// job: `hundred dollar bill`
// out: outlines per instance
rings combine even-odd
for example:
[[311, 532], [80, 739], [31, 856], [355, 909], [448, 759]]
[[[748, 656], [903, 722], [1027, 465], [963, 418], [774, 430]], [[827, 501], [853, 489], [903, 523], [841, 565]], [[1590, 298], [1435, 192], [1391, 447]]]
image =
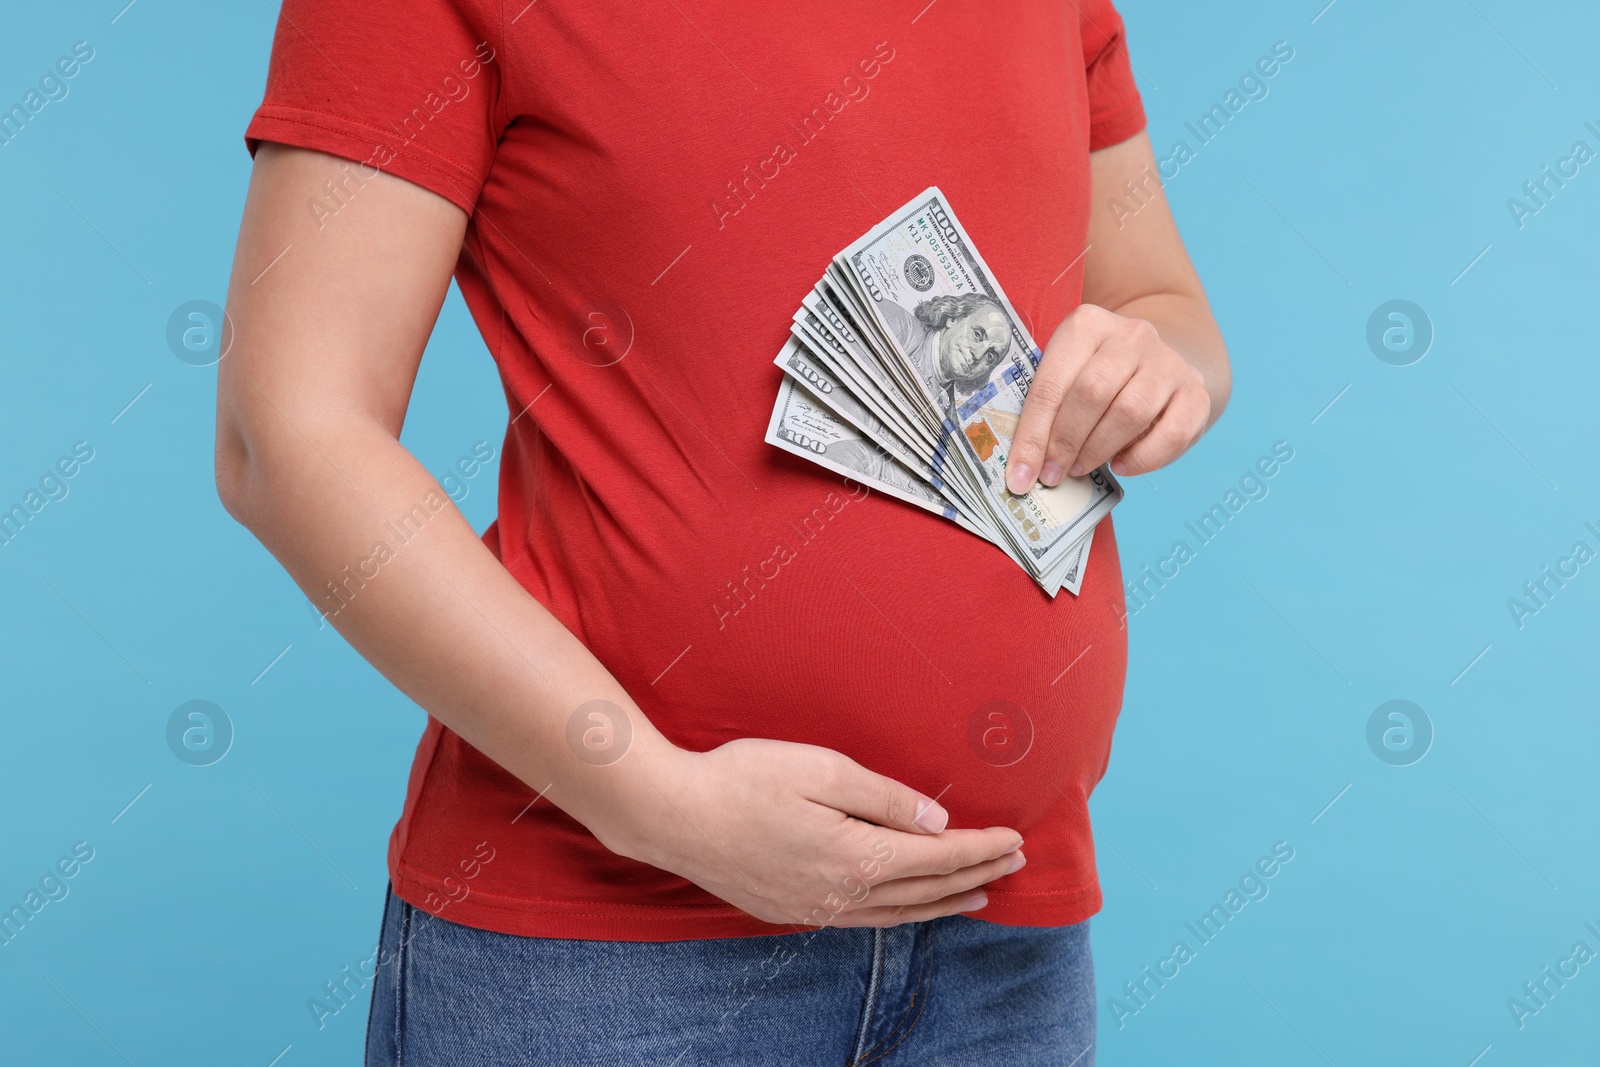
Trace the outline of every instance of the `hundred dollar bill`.
[[792, 340], [817, 363], [829, 369], [840, 382], [900, 438], [921, 453], [931, 452], [933, 441], [922, 427], [907, 420], [903, 398], [863, 370], [858, 358], [838, 338], [837, 334], [806, 308], [802, 306], [791, 325]]
[[975, 534], [980, 532], [929, 485], [880, 446], [830, 412], [822, 403], [794, 378], [784, 376], [765, 439], [769, 443], [882, 492], [955, 521]]
[[1049, 488], [1039, 485], [1019, 496], [1005, 488], [1005, 470], [1017, 419], [1042, 353], [937, 187], [919, 195], [837, 256], [829, 280], [841, 278], [851, 291], [846, 300], [871, 318], [866, 337], [883, 349], [896, 378], [915, 391], [921, 416], [936, 422], [940, 448], [927, 462], [940, 478], [965, 477], [977, 485], [994, 524], [1036, 580], [1059, 573], [1081, 540], [1122, 496], [1121, 488], [1106, 467]]
[[[830, 407], [884, 445], [968, 516], [988, 513], [978, 490], [963, 479], [948, 481], [933, 471], [925, 460], [938, 452], [938, 447], [920, 424], [907, 421], [904, 397], [895, 391], [886, 392], [863, 374], [831, 329], [803, 307], [792, 324], [791, 342], [780, 353], [778, 364], [799, 378]], [[866, 409], [875, 419], [870, 427], [855, 416], [854, 405]], [[838, 396], [854, 406], [843, 408], [832, 400]], [[812, 379], [828, 379], [822, 386]]]
[[1091, 527], [1075, 544], [1058, 572], [1047, 574], [1041, 583], [1047, 588], [1065, 589], [1074, 596], [1078, 595], [1087, 565], [1095, 530]]
[[920, 481], [937, 490], [932, 471], [911, 446], [892, 430], [810, 350], [795, 337], [790, 337], [774, 360], [778, 366], [801, 387], [803, 398], [815, 405], [821, 405], [833, 416], [849, 424], [915, 474]]
[[[786, 426], [776, 417], [767, 440], [814, 461], [818, 460], [817, 446], [834, 439], [849, 441], [852, 437], [846, 423], [898, 461], [908, 474], [916, 474], [918, 504], [933, 512], [928, 499], [936, 495], [928, 481], [931, 471], [904, 443], [896, 438], [827, 368], [818, 364], [793, 337], [784, 346], [774, 361], [794, 382], [793, 396], [780, 391], [778, 407], [786, 411], [791, 422]], [[883, 467], [852, 445], [836, 450], [828, 467], [888, 494], [903, 497], [905, 482], [882, 478]], [[1054, 586], [1077, 596], [1092, 541], [1092, 528], [1068, 555], [1058, 575], [1047, 576]], [[958, 505], [957, 523], [994, 543], [998, 534], [984, 513], [969, 513]]]
[[[938, 462], [949, 449], [941, 438], [937, 420], [918, 406], [924, 401], [915, 384], [897, 379], [898, 361], [887, 341], [858, 323], [873, 321], [854, 301], [841, 277], [835, 286], [826, 276], [805, 299], [792, 327], [794, 334], [826, 363], [834, 365], [849, 379], [849, 386], [920, 454]], [[972, 511], [987, 512], [982, 491], [964, 468], [937, 463], [940, 469], [928, 479], [949, 498], [961, 500]], [[810, 343], [819, 334], [826, 343], [819, 347]], [[994, 538], [998, 546], [1005, 547], [1004, 536]]]

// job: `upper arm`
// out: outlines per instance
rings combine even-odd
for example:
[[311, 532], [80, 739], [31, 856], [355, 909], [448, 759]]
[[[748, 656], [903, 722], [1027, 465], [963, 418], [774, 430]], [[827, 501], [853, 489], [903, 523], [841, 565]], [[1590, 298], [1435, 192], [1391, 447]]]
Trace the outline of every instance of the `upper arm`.
[[[1171, 293], [1205, 299], [1202, 285], [1185, 249], [1159, 181], [1157, 167], [1147, 134], [1141, 134], [1091, 153], [1091, 212], [1084, 272], [1083, 301], [1113, 310], [1135, 299], [1157, 293]], [[1130, 194], [1126, 184], [1130, 182], [1135, 194]]]
[[498, 45], [502, 5], [495, 0], [282, 0], [262, 101], [244, 134], [256, 154], [228, 297], [233, 343], [219, 370], [218, 476], [297, 436], [316, 442], [317, 428], [362, 425], [397, 438], [421, 356], [461, 252], [466, 226], [492, 166], [506, 115]]
[[[388, 174], [361, 171], [335, 156], [263, 142], [253, 169], [228, 293], [227, 313], [232, 325], [232, 346], [219, 365], [218, 426], [219, 480], [230, 466], [292, 434], [305, 435], [309, 426], [370, 420], [398, 437], [421, 356], [447, 290], [462, 244], [467, 215], [446, 198]], [[341, 207], [331, 215], [327, 182], [343, 187]]]

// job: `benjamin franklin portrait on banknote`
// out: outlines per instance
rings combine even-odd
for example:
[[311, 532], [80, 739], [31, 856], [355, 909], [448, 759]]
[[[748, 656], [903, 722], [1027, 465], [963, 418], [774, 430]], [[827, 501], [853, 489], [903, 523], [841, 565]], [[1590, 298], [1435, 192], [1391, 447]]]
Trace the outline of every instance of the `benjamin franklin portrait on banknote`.
[[948, 411], [962, 398], [983, 385], [1011, 347], [1011, 334], [1008, 321], [1000, 305], [987, 295], [971, 293], [958, 297], [944, 294], [921, 302], [910, 316], [890, 299], [877, 303], [877, 311], [895, 334], [894, 338], [934, 395], [942, 398]]

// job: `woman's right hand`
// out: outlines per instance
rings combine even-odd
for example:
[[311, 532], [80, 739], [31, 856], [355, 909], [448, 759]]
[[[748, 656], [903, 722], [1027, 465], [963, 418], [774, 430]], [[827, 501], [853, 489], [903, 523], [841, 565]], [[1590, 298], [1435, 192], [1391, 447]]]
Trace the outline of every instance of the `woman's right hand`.
[[660, 806], [601, 838], [612, 850], [681, 876], [757, 918], [769, 923], [882, 927], [978, 910], [988, 901], [981, 887], [1023, 866], [1022, 837], [1012, 828], [946, 829], [948, 814], [938, 804], [907, 786], [869, 770], [838, 752], [812, 745], [753, 738], [732, 741], [706, 753], [676, 752], [654, 776]]

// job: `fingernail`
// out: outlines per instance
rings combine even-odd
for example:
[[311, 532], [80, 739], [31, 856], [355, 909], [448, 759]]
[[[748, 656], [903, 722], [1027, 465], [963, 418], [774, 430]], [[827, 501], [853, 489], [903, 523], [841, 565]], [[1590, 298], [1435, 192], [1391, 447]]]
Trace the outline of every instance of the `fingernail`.
[[1127, 472], [1126, 463], [1119, 458], [1112, 461], [1110, 467], [1113, 473], [1120, 476], [1126, 476]]
[[1085, 469], [1080, 463], [1075, 463], [1068, 472], [1071, 477], [1079, 477], [1085, 473]]
[[1034, 476], [1032, 469], [1026, 464], [1020, 463], [1012, 467], [1007, 478], [1008, 489], [1015, 495], [1021, 495], [1027, 492], [1033, 484]]
[[941, 833], [948, 824], [948, 812], [935, 802], [926, 800], [926, 805], [914, 819], [915, 825], [931, 833]]
[[1062, 467], [1054, 461], [1045, 461], [1040, 474], [1040, 480], [1046, 487], [1052, 487], [1060, 483], [1064, 475]]
[[1004, 874], [1011, 874], [1025, 866], [1026, 862], [1026, 856], [1019, 850], [1012, 854], [1011, 861]]
[[985, 893], [980, 892], [971, 895], [963, 900], [957, 909], [961, 912], [969, 912], [978, 910], [986, 906], [988, 899]]

